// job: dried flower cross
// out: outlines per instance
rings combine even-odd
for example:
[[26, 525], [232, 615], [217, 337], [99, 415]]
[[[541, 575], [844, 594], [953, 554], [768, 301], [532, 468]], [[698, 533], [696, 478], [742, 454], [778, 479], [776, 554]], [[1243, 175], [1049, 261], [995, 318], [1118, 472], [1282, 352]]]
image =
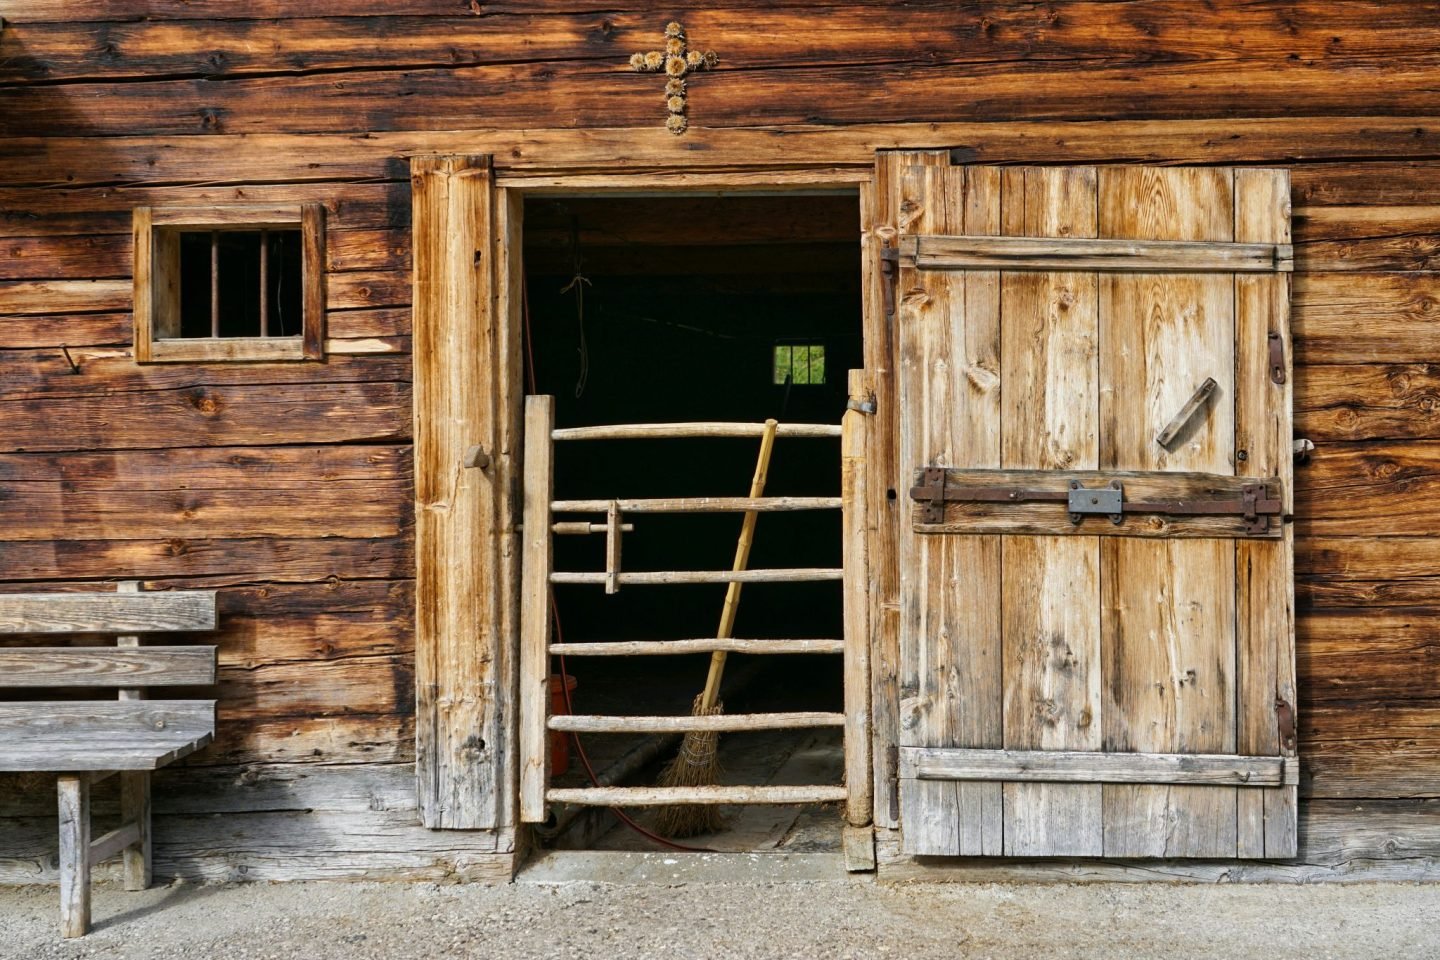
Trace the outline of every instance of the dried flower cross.
[[633, 54], [630, 59], [630, 67], [637, 72], [664, 72], [668, 78], [665, 90], [668, 115], [666, 125], [670, 132], [678, 136], [686, 131], [688, 124], [686, 116], [687, 74], [712, 68], [720, 61], [718, 55], [712, 51], [701, 52], [688, 50], [684, 29], [679, 23], [671, 21], [665, 28], [665, 49]]

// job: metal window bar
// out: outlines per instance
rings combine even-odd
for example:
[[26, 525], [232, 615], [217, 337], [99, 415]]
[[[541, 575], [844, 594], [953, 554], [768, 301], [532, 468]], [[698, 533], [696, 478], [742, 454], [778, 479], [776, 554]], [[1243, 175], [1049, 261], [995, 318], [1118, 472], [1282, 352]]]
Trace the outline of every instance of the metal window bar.
[[260, 285], [259, 298], [259, 337], [269, 337], [268, 295], [268, 262], [269, 230], [262, 229], [260, 233], [259, 280]]
[[219, 232], [212, 230], [210, 234], [210, 262], [211, 338], [220, 338], [220, 308], [219, 285]]

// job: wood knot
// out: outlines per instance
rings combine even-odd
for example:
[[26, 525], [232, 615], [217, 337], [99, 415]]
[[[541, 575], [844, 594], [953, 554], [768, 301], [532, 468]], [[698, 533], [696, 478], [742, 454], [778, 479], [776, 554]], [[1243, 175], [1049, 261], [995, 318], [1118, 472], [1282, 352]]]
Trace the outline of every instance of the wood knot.
[[217, 399], [207, 394], [202, 388], [193, 392], [190, 396], [190, 405], [196, 410], [201, 413], [212, 416], [218, 413], [224, 405]]

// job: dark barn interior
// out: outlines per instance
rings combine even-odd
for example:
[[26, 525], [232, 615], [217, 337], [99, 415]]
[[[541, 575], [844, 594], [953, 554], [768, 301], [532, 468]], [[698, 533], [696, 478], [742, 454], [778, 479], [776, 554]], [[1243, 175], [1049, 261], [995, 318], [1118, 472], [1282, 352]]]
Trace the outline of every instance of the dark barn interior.
[[[525, 208], [528, 391], [555, 396], [557, 427], [674, 421], [838, 423], [846, 407], [845, 371], [862, 365], [858, 199], [852, 195], [532, 198]], [[555, 494], [558, 499], [742, 496], [748, 491], [759, 445], [754, 439], [599, 440], [556, 444]], [[724, 584], [631, 586], [609, 596], [591, 584], [556, 586], [560, 632], [566, 642], [675, 639], [713, 636], [726, 592]], [[684, 714], [705, 682], [709, 654], [670, 656], [568, 658], [562, 669], [577, 680], [572, 705], [576, 713]], [[759, 656], [735, 654], [728, 660], [722, 697], [729, 712], [842, 709], [840, 657], [831, 655]], [[724, 570], [733, 562], [741, 516], [724, 514], [637, 515], [622, 549], [624, 570]], [[840, 731], [739, 732], [721, 737], [726, 783], [783, 782], [788, 775], [840, 780]], [[758, 638], [839, 638], [842, 628], [840, 583], [750, 583], [743, 590], [733, 635]], [[750, 568], [840, 567], [841, 543], [838, 511], [763, 514], [757, 525]], [[776, 442], [765, 493], [777, 496], [836, 496], [840, 490], [838, 440], [782, 438]], [[629, 780], [649, 783], [679, 741], [638, 734], [592, 734], [581, 737], [583, 753], [599, 776], [631, 757]], [[701, 840], [743, 849], [783, 842], [800, 812], [731, 811], [729, 836]], [[603, 569], [603, 536], [556, 537], [555, 570], [575, 571]], [[600, 838], [591, 822], [555, 842], [622, 846], [633, 833]], [[579, 756], [556, 782], [583, 785], [590, 779]], [[758, 815], [769, 827], [749, 830]], [[829, 817], [838, 843], [838, 813]]]

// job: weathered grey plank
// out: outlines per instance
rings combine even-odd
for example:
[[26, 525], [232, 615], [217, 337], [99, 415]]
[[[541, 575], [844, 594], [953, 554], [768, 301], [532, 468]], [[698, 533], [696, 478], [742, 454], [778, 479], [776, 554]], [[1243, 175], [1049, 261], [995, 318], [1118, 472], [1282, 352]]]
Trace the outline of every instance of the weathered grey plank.
[[0, 687], [135, 687], [207, 685], [215, 682], [216, 650], [214, 646], [166, 647], [16, 647], [0, 649]]
[[88, 632], [137, 633], [214, 630], [216, 626], [216, 591], [171, 591], [150, 593], [45, 593], [0, 595], [0, 634], [67, 633]]
[[0, 703], [0, 772], [41, 771], [154, 770], [209, 743], [214, 731], [214, 701], [25, 701]]
[[1259, 273], [1293, 271], [1293, 248], [1288, 244], [1216, 242], [1158, 241], [1113, 239], [1030, 237], [927, 236], [905, 238], [900, 245], [901, 255], [913, 257], [919, 269], [968, 269], [1016, 271], [1063, 271], [1155, 273]]
[[1298, 781], [1298, 768], [1282, 757], [1199, 754], [1112, 753], [1093, 751], [1020, 750], [979, 750], [948, 748], [901, 748], [901, 776], [920, 779], [1044, 782], [1059, 783], [1137, 783], [1210, 784], [1257, 787], [1271, 787]]
[[[1096, 603], [1100, 592], [1100, 541], [1095, 537], [1004, 537], [1001, 548], [1001, 634], [998, 644], [1003, 682], [1003, 747], [1024, 750], [1098, 750], [1101, 746], [1101, 629]], [[1092, 272], [1006, 272], [1001, 275], [1001, 467], [1046, 473], [1067, 469], [1093, 470], [1099, 466], [1100, 358], [1099, 280]], [[1101, 786], [1081, 783], [1011, 782], [1003, 786], [1004, 854], [1012, 856], [1101, 855]], [[1003, 172], [1002, 231], [1013, 238], [1095, 236], [1097, 213], [1097, 173], [1093, 167], [1013, 168]], [[1113, 524], [1081, 524], [1086, 534]]]

